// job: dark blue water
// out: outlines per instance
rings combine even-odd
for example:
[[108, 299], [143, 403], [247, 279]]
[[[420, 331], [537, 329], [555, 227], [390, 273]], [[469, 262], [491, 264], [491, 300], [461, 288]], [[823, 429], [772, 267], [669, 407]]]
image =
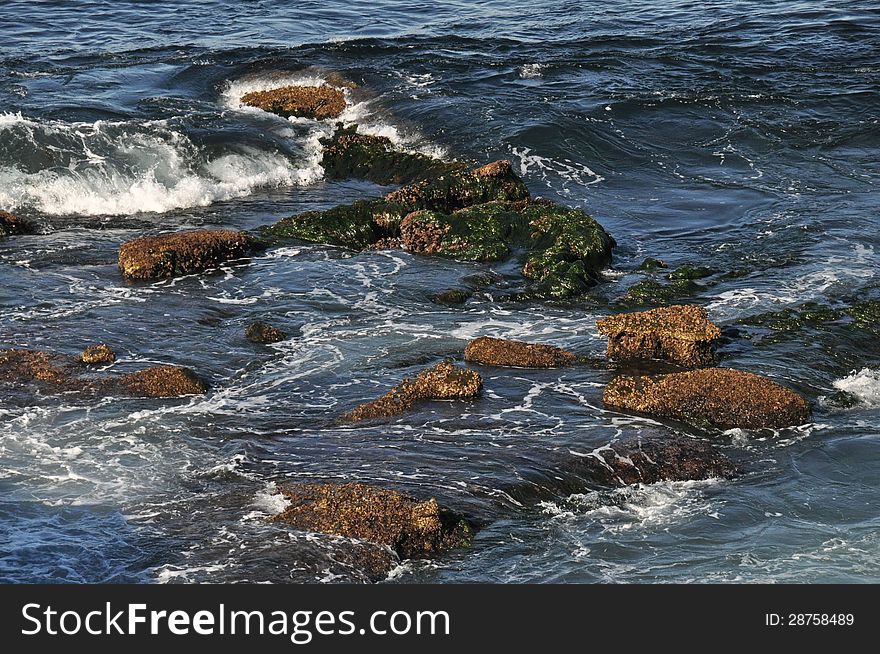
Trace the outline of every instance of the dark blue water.
[[[367, 580], [331, 539], [290, 532], [264, 521], [280, 506], [275, 484], [290, 480], [352, 479], [404, 489], [474, 515], [486, 524], [472, 548], [395, 570], [394, 581], [664, 581], [879, 581], [880, 356], [875, 333], [813, 325], [782, 339], [732, 339], [722, 350], [725, 365], [766, 374], [804, 393], [814, 405], [814, 423], [772, 435], [687, 433], [713, 441], [744, 468], [739, 480], [663, 484], [562, 498], [533, 508], [518, 507], [501, 492], [531, 470], [548, 471], [561, 454], [587, 452], [620, 437], [669, 434], [684, 428], [603, 410], [600, 391], [613, 372], [588, 366], [562, 371], [489, 370], [483, 397], [470, 403], [433, 403], [386, 425], [340, 428], [331, 419], [429, 363], [460, 355], [468, 339], [483, 334], [549, 342], [598, 358], [605, 349], [594, 325], [640, 276], [634, 269], [647, 256], [719, 271], [687, 298], [708, 308], [718, 324], [811, 301], [829, 304], [878, 299], [880, 196], [880, 11], [870, 2], [539, 2], [512, 10], [508, 3], [322, 2], [51, 2], [0, 1], [0, 206], [37, 221], [44, 234], [0, 240], [0, 344], [76, 353], [89, 343], [107, 341], [120, 353], [119, 371], [157, 362], [190, 366], [213, 384], [207, 397], [167, 401], [0, 397], [0, 579], [7, 581], [240, 581]], [[120, 243], [148, 232], [198, 226], [251, 228], [306, 209], [328, 207], [384, 191], [365, 182], [324, 183], [318, 141], [331, 127], [307, 120], [287, 121], [240, 106], [241, 93], [290, 81], [328, 79], [338, 73], [360, 85], [343, 119], [413, 150], [482, 161], [511, 158], [534, 193], [592, 212], [620, 243], [606, 281], [586, 299], [569, 306], [520, 305], [479, 294], [461, 308], [432, 305], [430, 295], [488, 267], [385, 252], [354, 254], [318, 245], [280, 247], [217, 274], [144, 285], [126, 285], [115, 267]], [[243, 340], [242, 327], [260, 317], [297, 335], [269, 349]], [[849, 407], [828, 399], [842, 389], [851, 392]]]

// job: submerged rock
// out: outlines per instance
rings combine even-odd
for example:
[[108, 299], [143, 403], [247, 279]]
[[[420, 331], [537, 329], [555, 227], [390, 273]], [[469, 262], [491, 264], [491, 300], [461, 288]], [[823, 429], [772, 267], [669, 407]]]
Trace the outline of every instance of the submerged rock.
[[101, 364], [109, 364], [116, 361], [116, 354], [107, 344], [103, 344], [94, 345], [87, 347], [81, 355], [81, 359], [84, 364], [92, 365]]
[[437, 304], [449, 306], [464, 304], [472, 295], [472, 292], [464, 289], [446, 289], [432, 296], [431, 301]]
[[262, 322], [253, 322], [246, 327], [245, 332], [245, 337], [252, 342], [260, 344], [270, 344], [285, 341], [288, 337], [286, 333], [272, 326]]
[[397, 149], [388, 137], [362, 134], [357, 132], [357, 124], [347, 128], [339, 124], [332, 136], [321, 139], [321, 143], [324, 147], [322, 155], [321, 165], [324, 169], [326, 178], [332, 180], [355, 178], [368, 180], [381, 185], [398, 184], [409, 184], [419, 180], [466, 168], [465, 164], [458, 162], [447, 162], [419, 153], [407, 152]]
[[607, 353], [608, 358], [619, 361], [660, 359], [686, 367], [701, 367], [713, 365], [716, 361], [715, 343], [721, 334], [720, 329], [710, 321], [706, 310], [693, 305], [675, 305], [642, 312], [620, 314], [597, 320], [598, 331], [609, 338]]
[[36, 228], [29, 222], [9, 212], [0, 211], [0, 238], [13, 235], [26, 235], [36, 233]]
[[[880, 300], [865, 300], [848, 305], [838, 306], [825, 305], [812, 302], [804, 303], [796, 307], [746, 317], [739, 320], [738, 324], [749, 327], [757, 327], [771, 332], [769, 336], [763, 336], [757, 342], [761, 344], [768, 344], [797, 333], [806, 328], [829, 330], [865, 331], [870, 335], [880, 334]], [[749, 329], [742, 335], [747, 338], [755, 336]]]
[[296, 484], [285, 487], [282, 492], [290, 503], [287, 509], [272, 518], [274, 522], [282, 522], [298, 529], [362, 540], [389, 547], [402, 559], [420, 559], [436, 557], [448, 549], [470, 545], [473, 535], [473, 527], [465, 518], [439, 507], [435, 499], [423, 501], [402, 493], [357, 483], [336, 484]]
[[[20, 386], [24, 384], [36, 384], [43, 390], [51, 393], [80, 392], [102, 395], [113, 395], [117, 394], [153, 398], [175, 397], [206, 392], [207, 386], [189, 369], [173, 366], [154, 367], [123, 375], [92, 376], [86, 374], [85, 356], [75, 357], [25, 349], [0, 350], [0, 381]], [[105, 357], [106, 351], [100, 350]]]
[[382, 397], [357, 407], [343, 416], [342, 420], [351, 422], [396, 416], [410, 409], [420, 400], [464, 399], [476, 396], [482, 388], [482, 378], [476, 372], [456, 366], [450, 362], [443, 362], [421, 372], [412, 380], [406, 379]]
[[607, 406], [655, 416], [722, 428], [780, 428], [803, 424], [809, 419], [810, 411], [807, 401], [797, 393], [759, 375], [725, 368], [706, 368], [692, 371], [662, 375], [632, 377], [624, 376], [616, 378], [606, 386], [602, 400]]
[[577, 361], [576, 355], [563, 349], [554, 346], [543, 344], [535, 344], [490, 337], [480, 337], [471, 341], [465, 348], [464, 357], [466, 361], [485, 365], [519, 367], [524, 368], [555, 368], [571, 365]]
[[265, 91], [257, 91], [245, 94], [241, 99], [242, 103], [286, 118], [293, 116], [321, 120], [338, 117], [346, 108], [345, 96], [342, 91], [327, 85], [313, 86], [301, 86], [293, 85]]
[[226, 261], [243, 257], [253, 248], [253, 239], [245, 233], [231, 230], [196, 230], [140, 238], [124, 243], [119, 250], [118, 265], [124, 277], [133, 280], [152, 280], [199, 272], [216, 267]]
[[631, 438], [603, 446], [583, 455], [566, 455], [549, 464], [544, 471], [531, 470], [523, 473], [524, 481], [504, 490], [520, 503], [527, 504], [591, 491], [617, 488], [634, 484], [650, 484], [665, 481], [696, 481], [717, 478], [731, 478], [738, 473], [737, 467], [728, 457], [708, 443], [683, 436], [665, 436]]

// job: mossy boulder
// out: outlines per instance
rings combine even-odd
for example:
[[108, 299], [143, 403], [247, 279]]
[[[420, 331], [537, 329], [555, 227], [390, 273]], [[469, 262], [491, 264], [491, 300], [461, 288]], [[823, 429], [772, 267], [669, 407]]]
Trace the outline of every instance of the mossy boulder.
[[140, 238], [124, 243], [119, 250], [118, 265], [124, 277], [131, 280], [153, 280], [200, 272], [216, 267], [227, 261], [244, 257], [254, 246], [254, 240], [246, 233], [230, 230], [195, 230]]
[[607, 406], [663, 418], [675, 419], [701, 426], [712, 426], [724, 429], [737, 427], [746, 429], [781, 428], [804, 424], [810, 417], [810, 407], [806, 400], [795, 392], [759, 375], [725, 368], [708, 368], [691, 371], [661, 375], [629, 377], [625, 376], [616, 378], [605, 387], [602, 400]]
[[716, 361], [715, 345], [721, 334], [721, 330], [709, 320], [707, 310], [693, 305], [674, 305], [641, 312], [619, 314], [601, 319], [597, 322], [598, 331], [608, 337], [607, 355], [610, 360], [625, 361], [658, 359], [686, 367], [701, 367], [714, 365]]
[[338, 117], [346, 107], [345, 97], [342, 91], [327, 85], [311, 86], [292, 85], [264, 91], [257, 91], [245, 94], [241, 99], [241, 103], [284, 117], [301, 117], [320, 120]]
[[511, 245], [514, 230], [522, 227], [522, 217], [506, 203], [492, 202], [458, 210], [450, 214], [427, 210], [416, 211], [407, 215], [401, 223], [400, 229], [402, 246], [413, 253], [444, 256], [462, 261], [490, 262], [503, 260], [511, 255]]
[[417, 402], [425, 400], [460, 399], [475, 397], [482, 388], [482, 378], [476, 372], [455, 366], [452, 362], [443, 362], [421, 372], [413, 379], [406, 379], [382, 397], [359, 406], [342, 417], [342, 421], [353, 422], [391, 417], [402, 414], [414, 407]]
[[323, 149], [321, 165], [324, 169], [326, 179], [333, 180], [354, 178], [368, 180], [381, 185], [398, 184], [409, 184], [421, 179], [436, 177], [442, 174], [465, 169], [466, 165], [461, 162], [447, 162], [423, 154], [403, 151], [395, 147], [389, 138], [382, 136], [359, 134], [357, 124], [347, 128], [340, 124], [331, 136], [321, 139]]
[[421, 500], [400, 492], [357, 483], [318, 484], [304, 483], [288, 485], [281, 490], [290, 504], [286, 509], [272, 518], [273, 521], [286, 524], [300, 530], [358, 539], [390, 548], [402, 559], [422, 559], [433, 558], [452, 548], [464, 547], [470, 544], [474, 531], [473, 525], [463, 517], [440, 507], [435, 499]]
[[106, 344], [101, 344], [93, 345], [86, 348], [81, 355], [81, 359], [84, 364], [91, 365], [109, 364], [116, 361], [116, 353]]
[[285, 332], [265, 323], [257, 321], [249, 324], [245, 330], [245, 337], [250, 341], [259, 344], [270, 344], [285, 341], [288, 337]]
[[29, 222], [9, 212], [0, 211], [0, 238], [13, 235], [24, 235], [33, 234], [37, 231], [35, 226]]
[[464, 357], [466, 361], [485, 365], [528, 368], [555, 368], [573, 365], [577, 360], [576, 355], [561, 348], [544, 344], [536, 344], [490, 337], [480, 337], [469, 342], [464, 351]]

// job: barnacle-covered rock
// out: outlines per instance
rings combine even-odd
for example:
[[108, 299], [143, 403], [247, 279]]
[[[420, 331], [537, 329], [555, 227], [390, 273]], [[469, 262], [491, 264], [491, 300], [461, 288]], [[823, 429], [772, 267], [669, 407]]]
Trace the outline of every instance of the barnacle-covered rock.
[[473, 535], [473, 526], [461, 516], [441, 508], [434, 499], [423, 501], [402, 493], [358, 483], [316, 484], [305, 483], [288, 485], [281, 490], [290, 504], [285, 510], [273, 517], [273, 521], [287, 524], [301, 530], [359, 539], [391, 548], [401, 559], [416, 559], [433, 558], [450, 549], [469, 545]]
[[288, 337], [286, 333], [272, 326], [262, 322], [253, 322], [248, 325], [245, 330], [245, 337], [252, 342], [260, 344], [270, 344], [285, 341]]
[[226, 261], [243, 257], [252, 249], [254, 241], [247, 233], [230, 230], [195, 230], [140, 238], [124, 243], [119, 252], [118, 265], [124, 277], [133, 280], [152, 280], [199, 272], [216, 267]]
[[112, 363], [116, 361], [116, 353], [106, 344], [101, 344], [93, 345], [86, 348], [81, 355], [82, 362], [89, 365], [108, 364]]
[[611, 381], [604, 390], [603, 401], [607, 406], [655, 416], [722, 428], [781, 428], [803, 424], [809, 419], [810, 407], [806, 400], [795, 392], [759, 375], [727, 368], [707, 368], [672, 374], [633, 377], [621, 376]]
[[619, 361], [660, 359], [686, 367], [701, 367], [713, 365], [716, 361], [715, 343], [721, 334], [720, 329], [710, 321], [706, 309], [692, 305], [675, 305], [642, 312], [620, 314], [597, 320], [597, 329], [609, 339], [607, 351], [608, 358]]
[[204, 394], [207, 390], [207, 385], [192, 371], [186, 368], [175, 366], [160, 366], [149, 368], [106, 380], [104, 386], [109, 390], [115, 388], [125, 394], [140, 397], [157, 398], [178, 397], [188, 395]]
[[550, 345], [528, 343], [491, 337], [480, 337], [471, 341], [465, 348], [464, 356], [466, 361], [485, 365], [504, 366], [527, 368], [555, 368], [571, 365], [577, 361], [576, 355], [563, 349]]
[[406, 379], [382, 397], [357, 407], [343, 416], [342, 420], [352, 422], [389, 417], [401, 414], [410, 409], [420, 400], [463, 399], [476, 396], [482, 388], [482, 378], [476, 372], [456, 366], [450, 362], [443, 362], [421, 372], [413, 379]]

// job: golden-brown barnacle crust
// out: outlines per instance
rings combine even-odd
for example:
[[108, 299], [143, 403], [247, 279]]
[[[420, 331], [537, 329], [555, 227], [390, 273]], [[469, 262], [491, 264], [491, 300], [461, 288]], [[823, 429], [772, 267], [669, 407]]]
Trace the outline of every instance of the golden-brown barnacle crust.
[[504, 366], [527, 368], [556, 368], [572, 365], [578, 360], [575, 354], [558, 347], [545, 344], [536, 344], [491, 337], [480, 337], [469, 342], [465, 349], [464, 356], [466, 361], [485, 365]]
[[308, 86], [292, 85], [269, 90], [251, 92], [242, 96], [241, 103], [287, 118], [293, 116], [321, 120], [338, 117], [345, 109], [347, 105], [344, 94], [341, 90], [328, 85]]
[[245, 233], [232, 230], [194, 230], [140, 238], [124, 243], [119, 250], [118, 264], [123, 276], [132, 280], [153, 280], [200, 272], [216, 267], [224, 262], [245, 256], [255, 246], [252, 237]]

